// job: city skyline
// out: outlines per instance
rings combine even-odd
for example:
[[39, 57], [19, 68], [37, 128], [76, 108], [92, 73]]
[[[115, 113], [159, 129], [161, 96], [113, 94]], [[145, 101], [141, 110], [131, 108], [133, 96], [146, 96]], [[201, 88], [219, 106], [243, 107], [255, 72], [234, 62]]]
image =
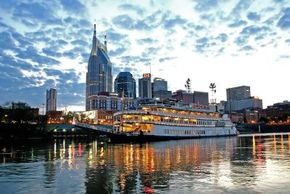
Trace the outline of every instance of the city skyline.
[[0, 104], [10, 101], [24, 101], [33, 106], [41, 107], [45, 100], [45, 91], [49, 88], [55, 86], [59, 92], [58, 97], [59, 107], [69, 106], [73, 109], [84, 110], [85, 104], [85, 76], [91, 48], [93, 24], [96, 23], [97, 38], [102, 42], [107, 34], [109, 56], [113, 64], [113, 80], [120, 71], [130, 71], [137, 81], [145, 73], [152, 72], [153, 77], [161, 77], [168, 81], [168, 89], [174, 91], [182, 88], [187, 78], [192, 79], [192, 90], [209, 92], [209, 84], [214, 81], [217, 86], [217, 101], [226, 99], [226, 88], [244, 85], [249, 85], [253, 94], [263, 99], [264, 107], [285, 100], [289, 100], [290, 93], [287, 89], [287, 74], [290, 70], [289, 64], [290, 56], [287, 51], [290, 47], [289, 33], [290, 29], [290, 3], [282, 0], [255, 1], [251, 2], [241, 1], [220, 2], [215, 0], [185, 1], [172, 1], [159, 3], [154, 1], [145, 1], [141, 4], [107, 1], [95, 3], [93, 0], [88, 2], [63, 0], [46, 2], [38, 1], [29, 2], [5, 1], [0, 4], [0, 32], [1, 36], [0, 45], [0, 89], [1, 97]]

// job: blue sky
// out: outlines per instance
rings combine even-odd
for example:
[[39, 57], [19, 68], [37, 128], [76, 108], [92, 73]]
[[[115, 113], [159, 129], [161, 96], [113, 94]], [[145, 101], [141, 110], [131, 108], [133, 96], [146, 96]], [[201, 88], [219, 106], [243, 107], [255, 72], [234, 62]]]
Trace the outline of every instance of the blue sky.
[[0, 0], [0, 104], [10, 101], [24, 101], [33, 106], [41, 106], [45, 101], [45, 90], [55, 86], [58, 90], [58, 104], [60, 108], [67, 107], [73, 110], [84, 110], [85, 82], [85, 76], [91, 45], [93, 31], [93, 24], [97, 23], [97, 36], [100, 41], [104, 41], [104, 35], [107, 34], [109, 54], [114, 67], [113, 73], [115, 77], [118, 72], [122, 70], [131, 71], [136, 79], [140, 78], [142, 73], [149, 72], [151, 63], [153, 77], [161, 77], [168, 80], [170, 90], [184, 89], [184, 84], [187, 78], [191, 78], [193, 90], [202, 91], [209, 91], [208, 87], [211, 82], [215, 82], [217, 86], [217, 92], [216, 96], [218, 101], [226, 98], [226, 88], [242, 85], [250, 85], [252, 96], [258, 96], [263, 99], [264, 107], [280, 101], [290, 99], [289, 80], [288, 75], [290, 71], [290, 2], [286, 0], [258, 0], [254, 1], [242, 0], [238, 1], [218, 0], [130, 1], [90, 0], [51, 0], [47, 1], [35, 0]]

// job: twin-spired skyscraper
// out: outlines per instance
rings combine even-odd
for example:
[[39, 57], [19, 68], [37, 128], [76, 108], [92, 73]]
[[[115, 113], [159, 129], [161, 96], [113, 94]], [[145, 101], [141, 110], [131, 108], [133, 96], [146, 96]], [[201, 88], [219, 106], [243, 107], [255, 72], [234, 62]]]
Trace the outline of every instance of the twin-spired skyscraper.
[[88, 71], [86, 75], [86, 111], [93, 110], [95, 106], [96, 107], [95, 103], [97, 103], [96, 99], [97, 95], [101, 92], [112, 92], [112, 64], [108, 56], [107, 51], [107, 43], [105, 39], [104, 44], [99, 41], [96, 36], [96, 24], [94, 24], [94, 31], [93, 35], [92, 48], [89, 59], [88, 66]]

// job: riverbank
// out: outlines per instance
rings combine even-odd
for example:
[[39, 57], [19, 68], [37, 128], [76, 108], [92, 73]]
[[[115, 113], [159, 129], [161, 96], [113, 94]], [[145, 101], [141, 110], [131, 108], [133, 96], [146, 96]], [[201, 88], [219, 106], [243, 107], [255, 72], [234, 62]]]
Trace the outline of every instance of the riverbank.
[[36, 141], [34, 142], [43, 141], [50, 141], [56, 138], [81, 139], [92, 139], [97, 137], [97, 134], [90, 130], [83, 130], [72, 125], [66, 124], [58, 124], [42, 125], [22, 123], [23, 124], [15, 123], [16, 124], [9, 123], [11, 124], [0, 123], [0, 142], [23, 142]]
[[239, 124], [238, 126], [237, 124], [237, 129], [241, 134], [254, 133], [279, 133], [290, 132], [290, 125], [278, 125], [260, 124]]
[[50, 135], [43, 125], [31, 124], [25, 123], [21, 124], [17, 123], [13, 124], [14, 123], [9, 124], [1, 123], [0, 126], [0, 140], [3, 141], [29, 141], [40, 141], [45, 140], [50, 138]]

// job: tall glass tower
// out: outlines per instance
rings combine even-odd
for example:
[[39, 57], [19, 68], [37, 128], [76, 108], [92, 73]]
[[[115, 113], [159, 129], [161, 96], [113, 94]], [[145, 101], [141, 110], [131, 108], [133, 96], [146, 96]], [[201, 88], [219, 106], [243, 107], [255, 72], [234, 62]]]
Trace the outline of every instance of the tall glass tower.
[[86, 110], [94, 110], [95, 105], [93, 104], [95, 101], [95, 97], [101, 92], [112, 92], [112, 64], [108, 56], [107, 51], [107, 46], [106, 39], [103, 45], [96, 37], [96, 24], [94, 24], [94, 32], [93, 37], [92, 48], [89, 59], [88, 66], [88, 71], [86, 75]]
[[121, 97], [123, 96], [125, 97], [134, 98], [135, 100], [136, 96], [136, 82], [131, 73], [129, 72], [120, 72], [117, 76], [114, 83], [114, 89], [117, 94]]
[[50, 88], [50, 89], [46, 91], [46, 113], [50, 112], [51, 111], [56, 111], [57, 109], [57, 90], [53, 88]]

